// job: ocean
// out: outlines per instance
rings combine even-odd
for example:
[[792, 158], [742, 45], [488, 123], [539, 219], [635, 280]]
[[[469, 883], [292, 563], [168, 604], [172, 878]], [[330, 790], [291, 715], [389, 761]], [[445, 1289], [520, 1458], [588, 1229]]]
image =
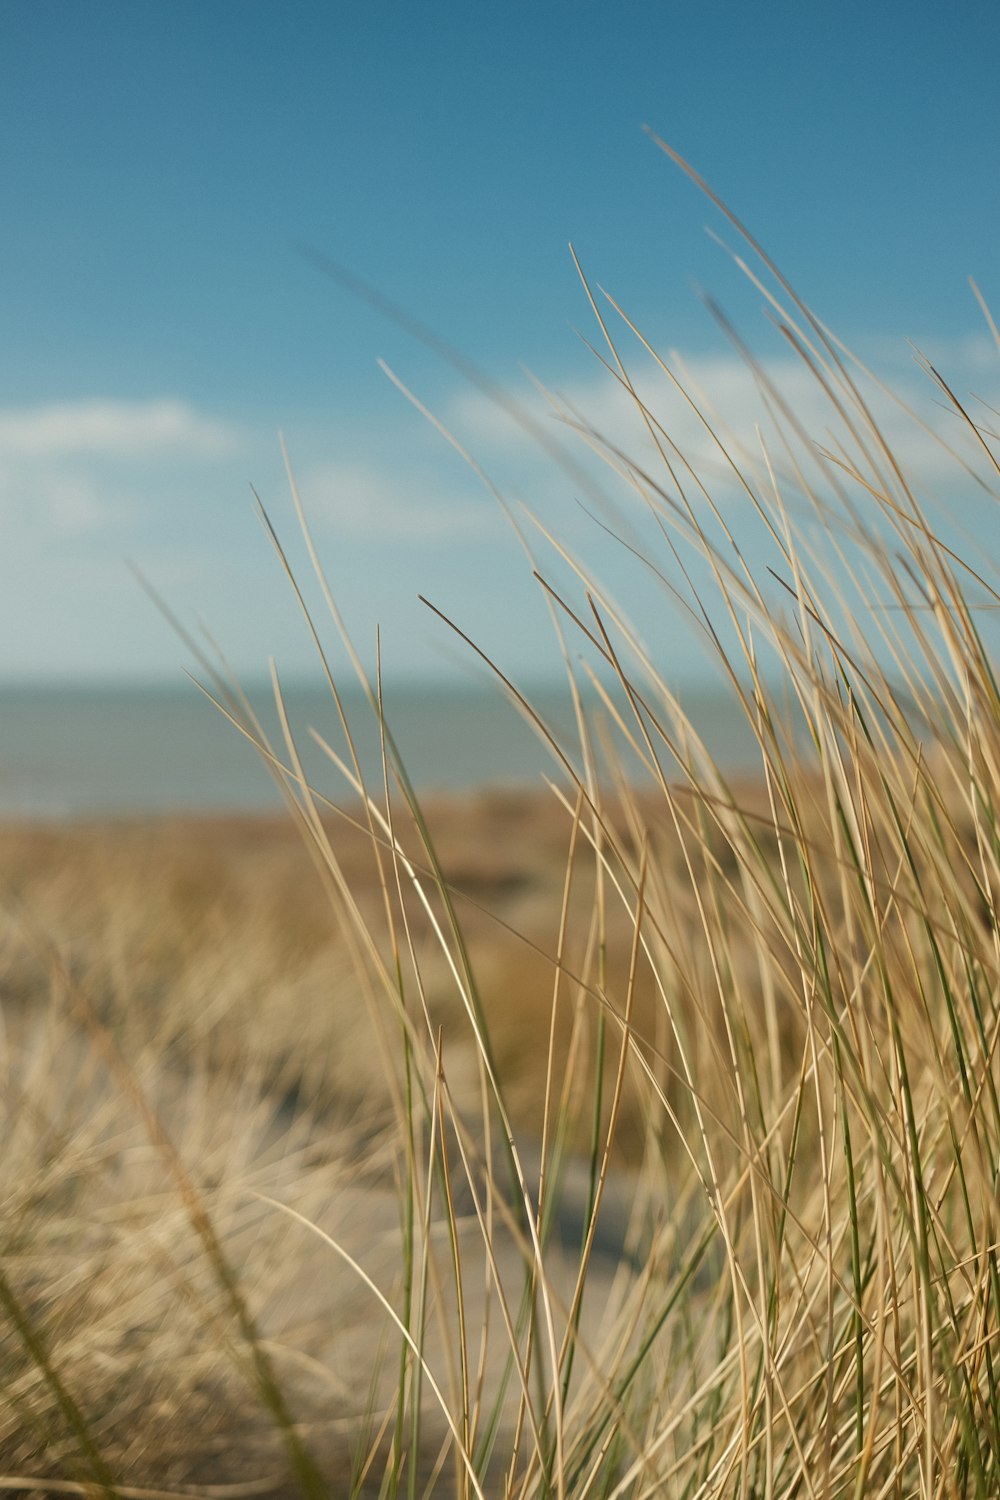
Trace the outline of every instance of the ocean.
[[[49, 819], [217, 811], [262, 811], [281, 807], [281, 797], [260, 755], [191, 682], [182, 679], [176, 685], [92, 687], [0, 686], [0, 817]], [[419, 791], [460, 790], [482, 785], [536, 783], [558, 768], [553, 756], [498, 688], [473, 686], [405, 686], [385, 689], [385, 716], [412, 781]], [[331, 697], [322, 685], [297, 683], [284, 689], [289, 719], [309, 777], [319, 791], [336, 801], [350, 796], [350, 788], [308, 733], [314, 728], [342, 754], [346, 744]], [[735, 704], [720, 694], [702, 691], [685, 698], [686, 709], [715, 757], [728, 771], [749, 770], [755, 765], [754, 741]], [[358, 688], [350, 686], [342, 694], [365, 779], [381, 784], [378, 725]], [[532, 704], [568, 747], [577, 744], [568, 692], [549, 688], [531, 694]], [[257, 686], [248, 693], [276, 747], [282, 746], [278, 717], [269, 687]]]

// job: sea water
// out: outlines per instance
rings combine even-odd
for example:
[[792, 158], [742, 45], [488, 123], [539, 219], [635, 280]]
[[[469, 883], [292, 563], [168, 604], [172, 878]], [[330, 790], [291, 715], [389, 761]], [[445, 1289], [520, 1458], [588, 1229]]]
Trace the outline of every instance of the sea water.
[[[183, 679], [171, 685], [0, 687], [0, 817], [74, 817], [193, 811], [262, 811], [281, 807], [281, 797], [265, 758], [194, 684]], [[413, 785], [420, 791], [466, 789], [481, 785], [541, 784], [544, 775], [564, 775], [557, 757], [502, 690], [488, 685], [405, 685], [388, 686], [384, 693], [384, 716]], [[295, 743], [311, 784], [335, 802], [351, 796], [350, 784], [315, 740], [318, 734], [341, 756], [349, 758], [347, 741], [329, 690], [319, 683], [296, 683], [283, 691]], [[754, 739], [736, 701], [702, 689], [685, 697], [685, 708], [713, 756], [729, 771], [751, 770], [760, 762]], [[378, 719], [356, 685], [342, 690], [342, 699], [363, 777], [370, 786], [382, 785], [381, 740]], [[532, 706], [578, 767], [581, 759], [572, 701], [565, 688], [543, 687], [529, 693]], [[247, 694], [277, 755], [288, 764], [289, 757], [271, 689], [259, 684]], [[593, 699], [587, 713], [598, 734], [608, 715]]]

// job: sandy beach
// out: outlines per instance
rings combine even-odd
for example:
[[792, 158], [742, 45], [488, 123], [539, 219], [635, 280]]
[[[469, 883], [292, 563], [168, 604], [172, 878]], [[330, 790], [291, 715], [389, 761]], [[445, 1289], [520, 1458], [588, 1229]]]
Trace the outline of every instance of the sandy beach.
[[[906, 1151], [896, 1082], [883, 1057], [904, 1058], [908, 1090], [928, 1123], [923, 1158], [951, 1244], [941, 1275], [965, 1278], [975, 1224], [946, 1149], [948, 993], [915, 1005], [912, 977], [993, 965], [993, 893], [976, 871], [977, 834], [963, 803], [960, 765], [919, 753], [921, 785], [909, 794], [907, 762], [867, 761], [865, 879], [856, 881], [829, 783], [801, 762], [784, 806], [754, 782], [607, 795], [596, 811], [558, 791], [491, 790], [337, 811], [7, 826], [0, 834], [1, 1191], [5, 1205], [0, 1346], [10, 1397], [0, 1416], [4, 1472], [75, 1494], [94, 1484], [123, 1495], [381, 1494], [386, 1475], [410, 1475], [419, 1494], [549, 1494], [548, 1466], [584, 1488], [589, 1474], [668, 1473], [688, 1463], [691, 1391], [724, 1388], [738, 1436], [746, 1361], [769, 1327], [759, 1308], [780, 1273], [788, 1312], [772, 1334], [790, 1365], [811, 1372], [825, 1297], [840, 1296], [836, 1338], [855, 1325], [849, 1251], [859, 1192], [880, 1192], [878, 1152], [828, 1151], [827, 1136], [849, 1097], [852, 1142], [884, 1133], [884, 1154]], [[871, 896], [886, 903], [878, 969], [864, 935]], [[904, 861], [893, 851], [902, 796], [913, 796]], [[871, 1276], [863, 1292], [874, 1323], [892, 1284]], [[992, 1058], [965, 1018], [980, 1055], [979, 1098], [990, 1100]], [[858, 1038], [849, 1077], [831, 1066], [849, 1036]], [[655, 1435], [648, 1443], [621, 1413], [627, 1397]], [[800, 1400], [822, 1399], [806, 1375]]]
[[[282, 1460], [273, 1432], [248, 1419], [225, 1350], [226, 1313], [205, 1271], [178, 1175], [208, 1205], [266, 1344], [316, 1449], [338, 1470], [398, 1387], [400, 1334], [387, 1307], [402, 1308], [406, 1239], [400, 1180], [411, 1169], [421, 1231], [423, 1410], [438, 1443], [462, 1407], [455, 1332], [461, 1307], [479, 1406], [515, 1425], [521, 1395], [511, 1372], [505, 1320], [522, 1328], [534, 1254], [525, 1209], [538, 1209], [546, 1069], [573, 815], [550, 794], [498, 791], [437, 798], [425, 808], [435, 851], [460, 919], [510, 1114], [523, 1188], [509, 1170], [495, 1116], [484, 1125], [481, 1062], [446, 964], [408, 875], [377, 855], [356, 809], [326, 822], [359, 922], [352, 925], [290, 817], [175, 818], [9, 828], [0, 833], [5, 1169], [8, 1202], [44, 1242], [13, 1268], [55, 1329], [80, 1331], [67, 1358], [82, 1380], [149, 1382], [142, 1437], [110, 1420], [109, 1447], [123, 1471], [159, 1485], [248, 1481]], [[579, 1350], [600, 1370], [602, 1338], [621, 1340], [620, 1317], [655, 1225], [632, 1221], [643, 1128], [634, 1091], [624, 1102], [619, 1154], [594, 1229], [583, 1307], [573, 1311], [592, 1182], [587, 1155], [590, 1100], [569, 1100], [570, 1129], [548, 1187], [551, 1217], [544, 1232], [546, 1327], [554, 1346], [536, 1348], [532, 1360], [551, 1367], [572, 1316]], [[371, 956], [358, 955], [358, 927], [383, 934], [381, 960], [393, 950], [383, 881], [392, 886], [397, 925], [405, 912], [428, 1024], [440, 1049], [442, 1094], [430, 1116], [448, 1134], [452, 1215], [423, 1163], [408, 1168], [399, 1146], [400, 1051], [389, 1006], [371, 991]], [[563, 952], [553, 1056], [562, 1064], [594, 1047], [600, 1005], [587, 952]], [[628, 923], [609, 908], [605, 986], [628, 969]], [[31, 1464], [32, 1438], [9, 1413], [0, 1431], [8, 1465]], [[594, 901], [592, 861], [582, 862], [567, 900], [581, 912]], [[411, 848], [413, 830], [400, 815], [396, 838]], [[157, 1368], [184, 1372], [166, 1391]]]

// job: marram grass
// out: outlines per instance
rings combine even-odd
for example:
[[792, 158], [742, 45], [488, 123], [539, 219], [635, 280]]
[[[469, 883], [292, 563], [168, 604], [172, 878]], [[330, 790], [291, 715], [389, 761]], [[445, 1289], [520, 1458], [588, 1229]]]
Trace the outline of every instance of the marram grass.
[[[669, 1497], [991, 1497], [1000, 1491], [1000, 1303], [996, 1219], [1000, 1140], [1000, 940], [997, 927], [1000, 699], [979, 610], [999, 603], [990, 562], [938, 534], [904, 451], [891, 449], [872, 412], [870, 381], [746, 236], [773, 318], [828, 400], [830, 433], [808, 434], [756, 370], [778, 433], [752, 460], [716, 440], [729, 477], [713, 491], [637, 393], [623, 348], [658, 357], [613, 303], [596, 314], [610, 376], [635, 400], [642, 461], [592, 430], [580, 434], [649, 515], [656, 544], [639, 560], [696, 619], [759, 743], [759, 777], [733, 783], [710, 761], [655, 658], [567, 552], [556, 584], [544, 566], [552, 540], [521, 527], [574, 683], [604, 697], [573, 745], [553, 745], [552, 784], [534, 799], [495, 795], [459, 809], [419, 804], [391, 740], [392, 705], [368, 684], [384, 734], [384, 777], [374, 786], [342, 763], [343, 812], [303, 778], [293, 725], [270, 745], [237, 691], [214, 679], [207, 687], [269, 760], [290, 809], [285, 829], [237, 822], [191, 827], [11, 831], [3, 840], [3, 1225], [0, 1243], [0, 1487], [53, 1494]], [[955, 478], [996, 496], [995, 440], [933, 369], [926, 371], [972, 445]], [[546, 730], [511, 683], [512, 705]]]

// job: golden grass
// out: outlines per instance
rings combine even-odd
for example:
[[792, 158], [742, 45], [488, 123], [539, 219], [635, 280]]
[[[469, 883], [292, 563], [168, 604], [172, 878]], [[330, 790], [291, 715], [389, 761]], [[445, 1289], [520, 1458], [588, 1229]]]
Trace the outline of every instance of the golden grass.
[[[0, 845], [3, 916], [4, 1117], [0, 1465], [6, 1488], [122, 1492], [430, 1494], [593, 1497], [992, 1496], [1000, 1473], [995, 1204], [1000, 1157], [999, 694], [970, 598], [999, 603], [982, 557], [963, 563], [935, 532], [904, 463], [882, 438], [856, 368], [747, 237], [778, 323], [827, 392], [837, 433], [796, 464], [793, 417], [756, 372], [790, 444], [751, 463], [723, 448], [734, 481], [717, 503], [641, 399], [603, 314], [608, 367], [632, 395], [656, 468], [585, 434], [654, 520], [668, 594], [685, 593], [685, 555], [709, 582], [687, 597], [760, 740], [760, 781], [731, 786], [699, 748], [665, 677], [589, 578], [575, 597], [541, 573], [574, 682], [578, 650], [600, 672], [611, 739], [645, 762], [643, 777], [598, 776], [589, 722], [536, 799], [497, 795], [420, 807], [386, 737], [385, 780], [336, 814], [301, 777], [293, 728], [267, 754], [290, 807], [287, 824], [248, 821], [9, 831]], [[733, 492], [770, 551], [758, 577], [725, 523]], [[996, 491], [991, 439], [940, 381], [938, 388], [977, 442], [980, 482]], [[238, 694], [215, 682], [224, 710], [256, 737]], [[806, 737], [778, 713], [796, 701]]]

